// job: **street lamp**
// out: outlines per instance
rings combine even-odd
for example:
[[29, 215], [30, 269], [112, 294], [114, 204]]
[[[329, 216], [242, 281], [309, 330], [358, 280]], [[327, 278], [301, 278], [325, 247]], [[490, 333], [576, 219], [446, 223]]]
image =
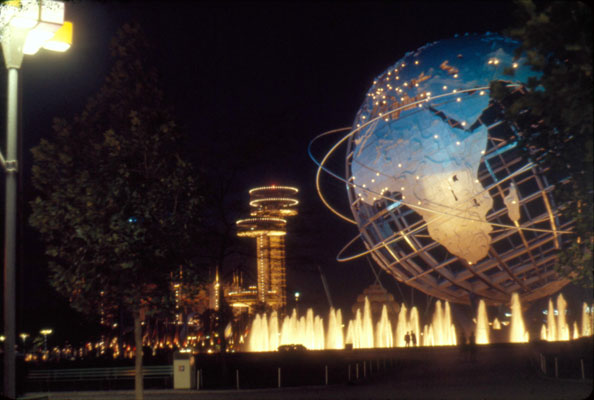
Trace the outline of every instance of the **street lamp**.
[[26, 350], [25, 348], [26, 340], [30, 335], [27, 333], [20, 333], [20, 335], [19, 335], [22, 341], [23, 345], [23, 352], [24, 354]]
[[53, 333], [53, 330], [51, 329], [43, 329], [39, 332], [44, 336], [44, 352], [47, 352], [47, 336]]
[[49, 0], [11, 0], [0, 5], [0, 38], [8, 76], [7, 95], [7, 134], [6, 157], [0, 154], [0, 164], [6, 172], [5, 209], [4, 288], [4, 331], [6, 338], [4, 345], [4, 396], [16, 399], [15, 372], [15, 346], [16, 342], [15, 323], [15, 305], [16, 193], [18, 166], [17, 154], [18, 72], [21, 66], [24, 54], [33, 55], [42, 47], [55, 51], [66, 51], [72, 42], [72, 24], [64, 21], [64, 2]]

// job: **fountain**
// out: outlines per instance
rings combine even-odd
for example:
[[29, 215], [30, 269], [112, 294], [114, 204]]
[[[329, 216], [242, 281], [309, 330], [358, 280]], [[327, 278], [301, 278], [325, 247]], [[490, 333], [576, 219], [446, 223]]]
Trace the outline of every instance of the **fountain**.
[[392, 327], [388, 317], [387, 306], [384, 303], [382, 310], [380, 319], [377, 324], [376, 329], [375, 347], [393, 347], [393, 342]]
[[334, 308], [331, 308], [329, 314], [328, 331], [326, 339], [326, 349], [344, 349], [344, 342], [342, 324], [342, 317], [341, 310], [334, 310]]
[[370, 303], [367, 297], [365, 297], [363, 319], [362, 331], [361, 346], [363, 348], [374, 348], [374, 339], [373, 326], [371, 312]]
[[489, 344], [489, 322], [485, 303], [482, 298], [479, 302], [477, 317], [476, 330], [476, 344]]
[[407, 332], [413, 332], [418, 339], [418, 345], [426, 346], [447, 345], [456, 345], [456, 339], [455, 329], [451, 321], [451, 315], [449, 303], [445, 302], [445, 310], [442, 309], [441, 300], [436, 302], [432, 323], [424, 326], [421, 334], [418, 312], [417, 307], [412, 307], [410, 314], [407, 318], [408, 311], [404, 303], [401, 307], [395, 332], [396, 337], [394, 341], [396, 347], [405, 347], [406, 345], [404, 338]]
[[557, 297], [557, 310], [554, 309], [552, 299], [548, 300], [547, 320], [546, 327], [544, 324], [541, 330], [541, 338], [543, 335], [543, 331], [546, 331], [546, 340], [551, 341], [566, 341], [570, 340], [570, 330], [566, 320], [566, 310], [567, 304], [562, 294]]
[[409, 330], [413, 332], [419, 340], [419, 345], [421, 345], [421, 338], [420, 334], [421, 332], [419, 328], [420, 326], [419, 318], [418, 314], [418, 310], [417, 308], [413, 306], [410, 312], [410, 317], [408, 321], [408, 326]]
[[582, 336], [591, 336], [593, 332], [594, 334], [594, 329], [592, 329], [592, 325], [593, 319], [589, 312], [588, 311], [588, 306], [585, 302], [583, 305], [582, 303]]
[[495, 330], [501, 330], [501, 324], [498, 318], [496, 317], [493, 321], [492, 326], [494, 331]]
[[405, 334], [409, 331], [407, 315], [407, 308], [405, 304], [402, 304], [398, 316], [398, 321], [396, 327], [395, 335], [396, 339], [395, 342], [397, 347], [405, 347]]
[[[347, 335], [347, 342], [352, 344], [352, 348], [361, 348], [362, 324], [361, 312], [357, 308], [355, 320], [351, 320], [349, 324], [350, 329], [350, 335], [351, 336]], [[350, 336], [350, 341], [349, 339]]]
[[567, 304], [562, 294], [559, 294], [557, 298], [557, 310], [558, 308], [557, 323], [558, 323], [557, 328], [558, 340], [566, 341], [570, 339], [570, 334], [569, 327], [566, 320]]
[[420, 335], [418, 310], [414, 306], [409, 313], [406, 306], [402, 305], [395, 331], [393, 329], [385, 304], [382, 308], [380, 319], [374, 327], [369, 300], [366, 297], [362, 313], [358, 308], [354, 319], [349, 321], [345, 337], [343, 333], [342, 315], [341, 310], [330, 309], [328, 320], [327, 335], [324, 330], [324, 322], [321, 317], [314, 314], [312, 309], [308, 309], [305, 316], [298, 317], [295, 309], [290, 316], [284, 317], [280, 330], [279, 325], [278, 315], [275, 311], [268, 317], [264, 314], [258, 314], [253, 320], [248, 342], [248, 351], [275, 351], [279, 345], [294, 344], [301, 344], [310, 350], [321, 349], [343, 349], [346, 344], [352, 344], [353, 348], [392, 347], [405, 347], [404, 337], [407, 332], [414, 332], [418, 340], [418, 344], [426, 346], [443, 345], [455, 345], [455, 329], [452, 323], [449, 303], [445, 303], [443, 310], [440, 300], [436, 302], [435, 310], [432, 324], [424, 326], [424, 335]]
[[[456, 329], [452, 322], [450, 306], [448, 302], [436, 301], [431, 323], [424, 325], [421, 332], [417, 307], [408, 308], [402, 303], [396, 324], [392, 325], [385, 304], [382, 308], [379, 320], [374, 324], [369, 301], [366, 297], [363, 310], [357, 309], [354, 319], [349, 320], [345, 335], [341, 310], [330, 308], [327, 327], [322, 317], [315, 315], [311, 308], [306, 311], [306, 315], [299, 317], [294, 309], [290, 315], [285, 316], [281, 325], [277, 313], [256, 315], [252, 323], [247, 345], [248, 351], [276, 351], [280, 345], [301, 344], [311, 350], [334, 349], [344, 349], [346, 344], [352, 344], [353, 349], [379, 347], [402, 347], [406, 345], [404, 338], [407, 332], [414, 332], [420, 346], [432, 346], [457, 345]], [[547, 323], [542, 325], [540, 335], [541, 339], [550, 341], [575, 339], [580, 337], [592, 335], [593, 329], [591, 311], [587, 304], [583, 303], [581, 320], [581, 332], [577, 321], [572, 321], [571, 330], [566, 317], [567, 303], [560, 294], [557, 299], [557, 317], [551, 299], [548, 304]], [[524, 324], [519, 296], [514, 292], [511, 301], [511, 319], [509, 341], [515, 343], [528, 342], [529, 337]], [[475, 334], [477, 344], [486, 344], [490, 342], [489, 321], [485, 302], [481, 300], [478, 307]], [[491, 322], [494, 330], [502, 329], [500, 321], [496, 318]]]
[[262, 322], [266, 320], [266, 316], [262, 317], [258, 314], [254, 319], [252, 323], [252, 332], [249, 337], [249, 347], [250, 351], [268, 351], [269, 347], [268, 339], [269, 339], [267, 324], [266, 325]]
[[264, 336], [261, 341], [260, 346], [264, 351], [270, 348], [270, 344], [269, 340], [270, 338], [267, 317], [266, 319], [265, 316], [261, 319], [261, 330], [266, 334], [262, 335]]
[[449, 304], [446, 300], [444, 309], [442, 311], [441, 301], [437, 300], [435, 306], [435, 311], [433, 315], [432, 323], [430, 326], [425, 325], [423, 331], [423, 346], [456, 345], [457, 342], [456, 337], [456, 331], [454, 326], [451, 321], [451, 313]]
[[557, 325], [555, 319], [555, 314], [552, 299], [549, 298], [548, 304], [547, 317], [547, 326], [545, 327], [546, 331], [546, 339], [549, 341], [557, 341]]
[[541, 339], [549, 341], [565, 341], [572, 340], [592, 335], [592, 323], [587, 304], [583, 302], [581, 321], [582, 328], [580, 332], [577, 320], [573, 322], [571, 330], [567, 321], [567, 304], [562, 294], [557, 297], [557, 310], [554, 309], [552, 299], [548, 299], [547, 322], [541, 326]]
[[354, 333], [354, 329], [353, 320], [349, 320], [349, 322], [347, 328], [346, 336], [345, 341], [345, 345], [351, 345], [351, 347], [354, 347], [353, 339]]
[[306, 348], [310, 349], [314, 349], [315, 332], [314, 327], [314, 318], [313, 311], [311, 308], [307, 310], [306, 316], [305, 333], [305, 338], [303, 344]]
[[314, 320], [314, 345], [313, 349], [316, 349], [321, 350], [325, 349], [325, 339], [323, 321], [321, 317], [317, 316], [316, 316]]
[[289, 332], [293, 332], [297, 329], [294, 325], [294, 321], [296, 320], [296, 311], [294, 308], [291, 317], [287, 316], [284, 318], [281, 329], [281, 344], [290, 343], [292, 338]]
[[277, 349], [279, 346], [279, 336], [280, 336], [278, 328], [278, 315], [276, 311], [275, 311], [271, 313], [269, 328], [269, 345], [268, 347], [272, 349]]
[[522, 313], [521, 305], [518, 293], [513, 293], [511, 300], [511, 313], [510, 338], [510, 343], [524, 343], [529, 341], [529, 335], [525, 328]]

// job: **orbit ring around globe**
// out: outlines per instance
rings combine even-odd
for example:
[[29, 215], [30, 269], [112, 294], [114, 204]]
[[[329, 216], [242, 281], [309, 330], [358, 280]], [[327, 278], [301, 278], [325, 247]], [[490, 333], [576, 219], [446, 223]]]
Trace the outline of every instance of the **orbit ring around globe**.
[[[395, 204], [396, 201], [388, 197], [357, 184], [353, 183], [326, 167], [326, 164], [336, 150], [355, 134], [380, 119], [385, 118], [386, 115], [379, 116], [356, 128], [348, 127], [340, 128], [331, 130], [318, 135], [311, 140], [308, 146], [308, 153], [313, 162], [318, 166], [315, 179], [316, 189], [321, 200], [328, 209], [343, 220], [356, 225], [356, 221], [336, 210], [327, 200], [323, 193], [320, 182], [322, 171], [351, 187], [357, 187]], [[401, 235], [394, 239], [385, 242], [381, 242], [365, 251], [345, 257], [341, 255], [361, 237], [360, 232], [344, 246], [338, 253], [336, 260], [340, 262], [345, 262], [353, 260], [372, 253], [379, 248], [401, 240], [406, 240], [406, 235]], [[312, 149], [314, 143], [324, 137], [335, 134], [340, 133], [346, 131], [350, 131], [331, 147], [320, 162], [313, 154]], [[388, 114], [396, 113], [407, 107], [414, 105], [421, 106], [429, 101], [449, 96], [458, 95], [467, 92], [488, 91], [490, 87], [480, 87], [457, 92], [439, 95], [397, 108], [388, 112]], [[475, 222], [484, 223], [501, 228], [514, 230], [518, 229], [539, 232], [544, 232], [562, 234], [571, 234], [571, 231], [561, 230], [556, 230], [522, 227], [518, 227], [514, 225], [508, 225], [489, 222], [476, 219]], [[467, 217], [454, 215], [420, 206], [403, 201], [399, 201], [400, 204], [405, 205], [413, 209], [419, 209], [436, 214], [458, 218], [473, 220]], [[534, 163], [529, 163], [509, 176], [505, 179], [510, 179], [514, 176], [534, 167]], [[426, 227], [426, 223], [417, 228], [409, 234], [419, 231]], [[509, 87], [517, 87], [520, 85], [510, 84]], [[493, 187], [488, 187], [483, 191], [487, 191]], [[497, 182], [499, 185], [502, 181]]]
[[[332, 130], [319, 135], [309, 143], [308, 154], [317, 165], [316, 188], [321, 200], [338, 217], [358, 227], [358, 234], [337, 255], [337, 261], [348, 261], [369, 254], [381, 268], [396, 279], [431, 295], [458, 303], [470, 303], [473, 295], [481, 296], [489, 304], [508, 303], [515, 292], [526, 302], [552, 294], [568, 283], [568, 279], [558, 275], [554, 267], [560, 250], [571, 241], [574, 223], [563, 214], [563, 204], [556, 204], [552, 190], [568, 180], [537, 164], [519, 146], [522, 131], [503, 120], [506, 105], [488, 96], [491, 81], [503, 82], [514, 96], [522, 96], [526, 91], [525, 83], [539, 75], [527, 65], [525, 56], [516, 52], [517, 42], [499, 35], [487, 33], [483, 35], [467, 35], [430, 43], [405, 56], [375, 79], [351, 127]], [[345, 184], [353, 218], [343, 214], [329, 203], [321, 188], [322, 171]], [[328, 161], [342, 145], [346, 145], [346, 176], [342, 177], [328, 167]], [[319, 161], [313, 154], [312, 145], [321, 138], [345, 133]], [[367, 250], [351, 255], [344, 255], [359, 238]]]

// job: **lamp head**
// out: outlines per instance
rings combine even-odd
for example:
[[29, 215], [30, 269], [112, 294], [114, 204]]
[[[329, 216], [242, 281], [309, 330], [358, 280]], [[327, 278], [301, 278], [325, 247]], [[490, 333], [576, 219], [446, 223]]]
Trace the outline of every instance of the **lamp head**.
[[0, 6], [0, 34], [2, 38], [2, 44], [6, 62], [8, 68], [19, 68], [21, 63], [23, 54], [31, 55], [36, 54], [41, 47], [56, 51], [66, 51], [72, 43], [72, 23], [64, 21], [64, 2], [52, 0], [21, 0], [19, 1], [8, 1]]
[[43, 45], [43, 48], [49, 50], [59, 52], [64, 52], [68, 50], [71, 46], [72, 42], [73, 30], [73, 24], [69, 21], [65, 21], [63, 25], [55, 32], [54, 36]]

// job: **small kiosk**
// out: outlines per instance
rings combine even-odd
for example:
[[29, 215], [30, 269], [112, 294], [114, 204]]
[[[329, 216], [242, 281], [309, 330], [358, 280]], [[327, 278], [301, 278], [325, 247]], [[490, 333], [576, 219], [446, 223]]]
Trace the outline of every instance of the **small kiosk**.
[[173, 389], [194, 389], [196, 385], [195, 363], [193, 354], [190, 352], [184, 352], [183, 350], [174, 352], [173, 357]]

